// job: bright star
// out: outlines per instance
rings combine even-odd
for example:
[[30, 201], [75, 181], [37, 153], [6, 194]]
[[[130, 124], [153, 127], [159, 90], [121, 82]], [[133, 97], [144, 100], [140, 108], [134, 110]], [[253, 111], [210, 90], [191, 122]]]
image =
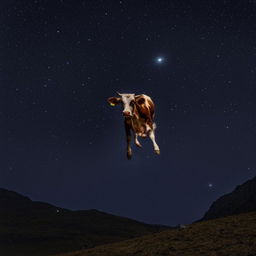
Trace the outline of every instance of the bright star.
[[210, 182], [208, 185], [209, 188], [212, 188], [213, 186], [212, 182], [211, 184]]
[[162, 57], [158, 57], [157, 59], [157, 63], [162, 63], [163, 62], [163, 58]]

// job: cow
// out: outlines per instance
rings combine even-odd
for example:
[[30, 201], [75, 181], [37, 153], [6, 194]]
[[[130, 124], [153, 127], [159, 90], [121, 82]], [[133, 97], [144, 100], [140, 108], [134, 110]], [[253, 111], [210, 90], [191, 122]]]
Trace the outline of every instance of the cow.
[[126, 135], [127, 145], [127, 158], [131, 159], [132, 155], [131, 142], [131, 131], [133, 131], [134, 139], [136, 146], [142, 147], [138, 139], [139, 136], [143, 138], [149, 137], [152, 141], [155, 153], [160, 155], [160, 149], [158, 145], [155, 140], [155, 133], [156, 125], [153, 120], [154, 120], [154, 104], [151, 98], [144, 94], [138, 95], [127, 93], [118, 93], [119, 97], [112, 97], [108, 98], [108, 102], [111, 106], [115, 106], [122, 103], [123, 109], [124, 123]]

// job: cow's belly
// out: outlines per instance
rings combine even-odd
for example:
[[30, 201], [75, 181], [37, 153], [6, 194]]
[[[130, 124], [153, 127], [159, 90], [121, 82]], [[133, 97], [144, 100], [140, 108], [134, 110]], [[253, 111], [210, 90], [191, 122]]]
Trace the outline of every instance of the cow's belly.
[[134, 132], [141, 136], [145, 136], [146, 134], [146, 126], [145, 122], [141, 120], [135, 120], [137, 119], [133, 120], [133, 126], [132, 124]]

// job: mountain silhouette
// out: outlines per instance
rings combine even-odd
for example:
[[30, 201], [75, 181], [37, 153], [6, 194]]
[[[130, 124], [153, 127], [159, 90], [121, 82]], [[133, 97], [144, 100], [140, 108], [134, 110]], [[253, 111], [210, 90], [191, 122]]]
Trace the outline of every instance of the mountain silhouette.
[[247, 181], [241, 185], [237, 186], [234, 191], [228, 194], [222, 196], [214, 202], [212, 204], [201, 220], [206, 220], [238, 214], [243, 213], [254, 211], [256, 211], [256, 176], [252, 179]]
[[156, 232], [167, 229], [167, 226], [145, 224], [128, 218], [121, 217], [95, 210], [73, 211], [57, 207], [47, 203], [41, 202], [36, 202], [15, 192], [0, 188], [0, 254], [5, 256], [40, 255], [48, 255], [56, 253], [93, 247], [97, 245], [124, 240]]

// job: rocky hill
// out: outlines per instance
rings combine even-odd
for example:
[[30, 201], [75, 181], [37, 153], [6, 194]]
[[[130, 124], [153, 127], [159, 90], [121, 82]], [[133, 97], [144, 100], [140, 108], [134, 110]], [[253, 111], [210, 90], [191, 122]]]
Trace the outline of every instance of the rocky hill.
[[212, 204], [209, 209], [201, 220], [207, 220], [226, 216], [253, 211], [256, 211], [256, 177], [250, 180], [249, 180], [243, 184], [236, 187], [234, 191], [221, 197]]

